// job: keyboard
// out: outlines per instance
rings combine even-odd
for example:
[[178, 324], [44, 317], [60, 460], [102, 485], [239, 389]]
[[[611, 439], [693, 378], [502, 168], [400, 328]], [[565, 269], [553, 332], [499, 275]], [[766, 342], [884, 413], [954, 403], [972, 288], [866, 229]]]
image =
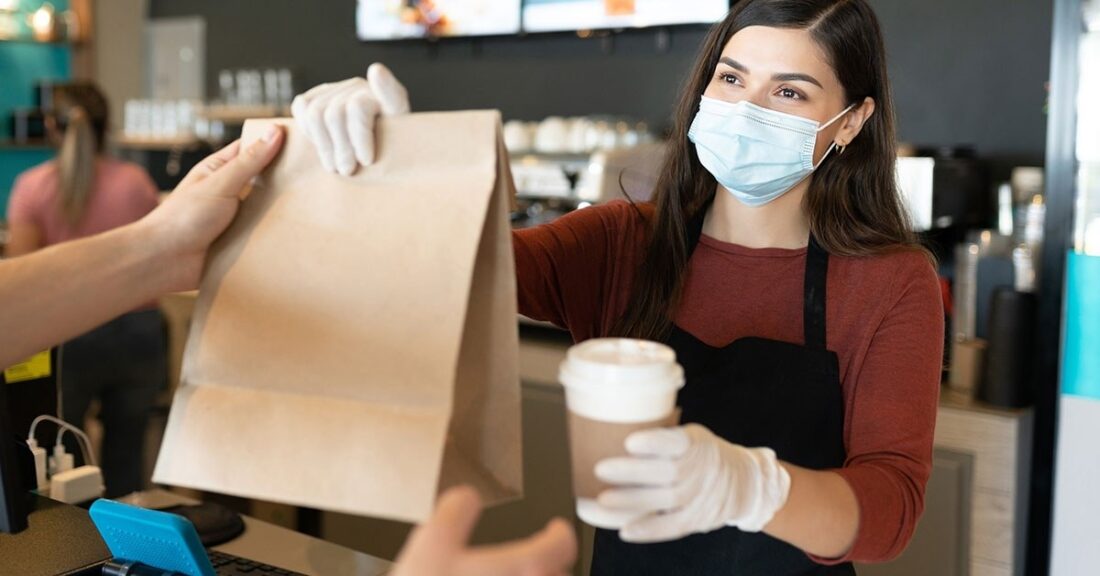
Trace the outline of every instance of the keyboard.
[[300, 573], [265, 564], [244, 558], [213, 550], [207, 550], [211, 562], [218, 576], [306, 576]]

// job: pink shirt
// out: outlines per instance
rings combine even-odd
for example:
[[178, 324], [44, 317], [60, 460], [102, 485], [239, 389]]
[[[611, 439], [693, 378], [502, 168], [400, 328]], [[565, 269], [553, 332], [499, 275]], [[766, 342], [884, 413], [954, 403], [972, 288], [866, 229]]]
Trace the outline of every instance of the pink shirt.
[[93, 191], [89, 197], [83, 218], [76, 226], [71, 226], [64, 217], [59, 202], [59, 174], [56, 162], [49, 161], [28, 170], [17, 178], [9, 202], [7, 215], [10, 224], [32, 224], [38, 229], [43, 247], [100, 233], [138, 220], [157, 207], [157, 187], [145, 171], [139, 165], [108, 158], [101, 158], [97, 162]]

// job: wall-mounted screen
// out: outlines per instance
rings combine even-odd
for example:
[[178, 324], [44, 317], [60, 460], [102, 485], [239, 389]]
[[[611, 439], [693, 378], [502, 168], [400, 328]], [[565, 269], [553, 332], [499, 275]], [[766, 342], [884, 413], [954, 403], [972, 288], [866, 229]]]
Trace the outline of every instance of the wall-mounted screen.
[[520, 29], [520, 0], [358, 0], [356, 20], [358, 37], [362, 40], [387, 40], [463, 36], [479, 36], [517, 34]]
[[712, 23], [722, 20], [729, 8], [729, 0], [525, 0], [523, 10], [523, 27], [526, 32], [572, 31], [576, 30], [634, 28], [683, 24]]

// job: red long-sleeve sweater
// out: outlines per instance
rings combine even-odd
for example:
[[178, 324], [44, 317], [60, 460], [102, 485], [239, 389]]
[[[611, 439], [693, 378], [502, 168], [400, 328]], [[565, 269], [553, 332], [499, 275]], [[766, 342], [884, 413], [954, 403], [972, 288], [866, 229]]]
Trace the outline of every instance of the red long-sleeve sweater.
[[[932, 447], [942, 362], [943, 308], [937, 275], [925, 256], [914, 251], [867, 257], [830, 256], [827, 290], [827, 347], [838, 355], [845, 408], [844, 442], [848, 459], [838, 473], [850, 483], [860, 506], [860, 524], [854, 545], [842, 559], [814, 559], [823, 563], [886, 561], [900, 554], [908, 543], [923, 509], [924, 489], [932, 468]], [[520, 313], [567, 328], [576, 341], [607, 335], [627, 304], [636, 270], [644, 254], [648, 220], [653, 217], [653, 205], [616, 202], [575, 211], [549, 224], [514, 232]], [[676, 324], [710, 346], [721, 347], [741, 337], [754, 336], [801, 344], [804, 338], [802, 319], [805, 249], [751, 249], [703, 236], [689, 263], [682, 302], [675, 317]]]

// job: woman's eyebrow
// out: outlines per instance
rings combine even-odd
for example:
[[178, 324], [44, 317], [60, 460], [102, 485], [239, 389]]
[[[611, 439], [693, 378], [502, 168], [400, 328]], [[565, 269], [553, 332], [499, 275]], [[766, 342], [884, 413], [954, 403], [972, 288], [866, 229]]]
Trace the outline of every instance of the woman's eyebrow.
[[724, 56], [720, 58], [720, 63], [723, 63], [737, 70], [747, 74], [750, 73], [747, 67], [735, 60], [731, 58]]
[[774, 81], [804, 81], [815, 85], [823, 89], [822, 84], [817, 79], [810, 75], [801, 73], [783, 73], [771, 76]]
[[[817, 79], [810, 75], [802, 73], [780, 73], [772, 76], [772, 81], [802, 81], [810, 83], [823, 89], [823, 85]], [[720, 62], [746, 74], [750, 74], [749, 69], [739, 62], [731, 58], [724, 56], [720, 58]]]

